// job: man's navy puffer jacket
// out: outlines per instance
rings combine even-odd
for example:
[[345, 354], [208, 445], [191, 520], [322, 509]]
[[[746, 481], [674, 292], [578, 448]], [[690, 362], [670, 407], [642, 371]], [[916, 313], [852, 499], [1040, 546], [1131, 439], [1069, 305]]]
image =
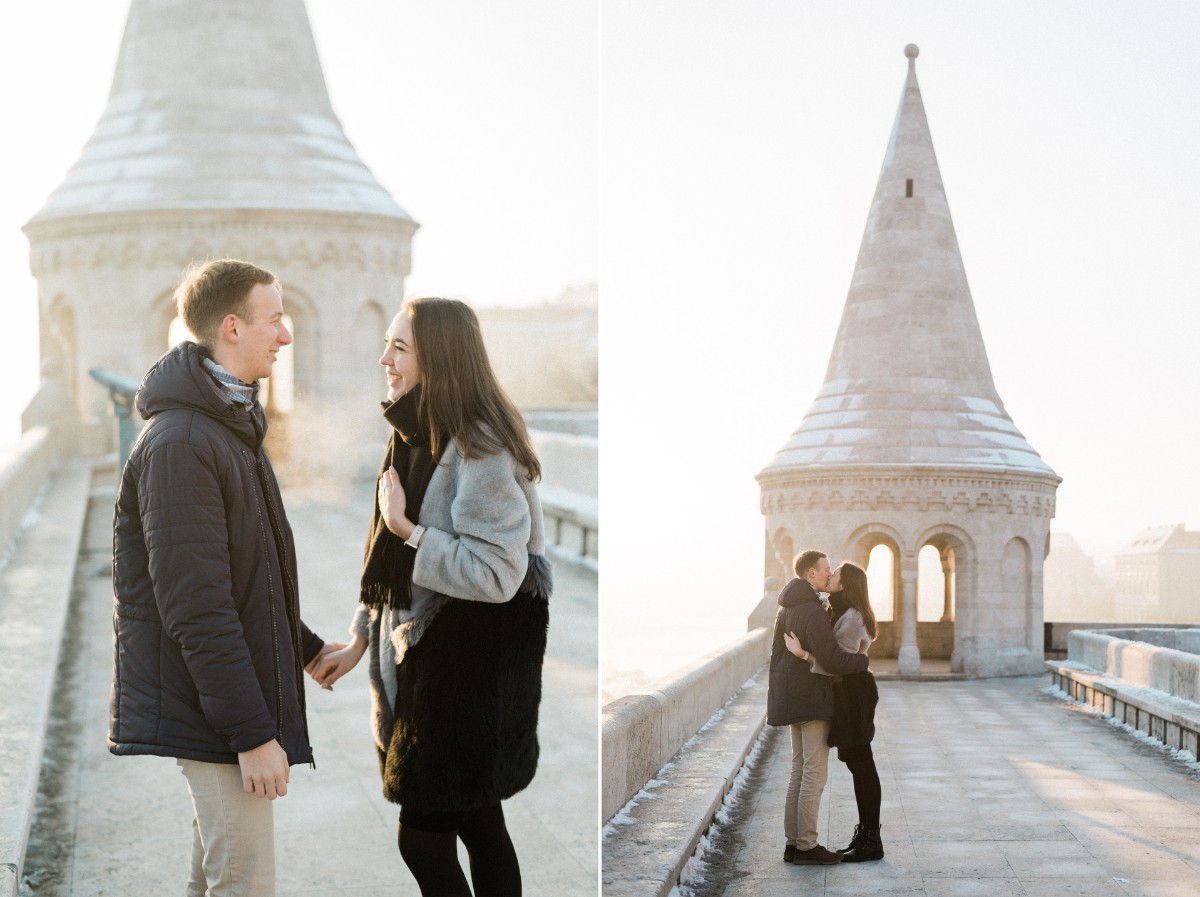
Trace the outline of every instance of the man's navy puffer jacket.
[[831, 720], [833, 715], [833, 677], [812, 672], [810, 663], [799, 659], [787, 650], [783, 635], [789, 631], [795, 634], [804, 648], [813, 654], [823, 668], [834, 674], [848, 675], [868, 668], [868, 656], [845, 652], [837, 643], [826, 611], [820, 602], [819, 595], [807, 581], [794, 578], [785, 585], [777, 600], [779, 605], [774, 626], [768, 685], [766, 724], [780, 726], [811, 720]]
[[114, 527], [114, 672], [110, 703], [109, 750], [116, 754], [149, 754], [236, 764], [238, 754], [277, 739], [293, 764], [312, 761], [304, 708], [303, 664], [315, 656], [324, 643], [300, 621], [294, 544], [273, 471], [262, 447], [266, 426], [262, 408], [234, 404], [203, 367], [199, 347], [185, 342], [165, 354], [146, 375], [136, 396], [136, 409], [147, 422], [124, 469], [116, 503]]

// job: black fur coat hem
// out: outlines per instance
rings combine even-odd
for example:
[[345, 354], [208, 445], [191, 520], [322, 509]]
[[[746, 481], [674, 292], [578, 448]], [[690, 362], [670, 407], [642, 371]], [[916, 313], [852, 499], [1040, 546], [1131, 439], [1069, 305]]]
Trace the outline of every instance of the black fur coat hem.
[[394, 728], [382, 764], [384, 796], [390, 801], [423, 813], [470, 811], [495, 804], [523, 790], [534, 778], [539, 756], [537, 724], [541, 693], [541, 676], [548, 626], [548, 589], [532, 588], [525, 589], [508, 602], [498, 604], [452, 599], [442, 606], [419, 641], [411, 647], [398, 667]]

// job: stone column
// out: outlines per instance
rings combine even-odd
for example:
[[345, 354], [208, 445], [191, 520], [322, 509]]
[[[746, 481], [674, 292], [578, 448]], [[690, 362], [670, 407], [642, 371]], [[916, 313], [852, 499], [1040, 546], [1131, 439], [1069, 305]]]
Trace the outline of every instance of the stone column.
[[953, 549], [946, 548], [941, 553], [941, 563], [944, 580], [944, 610], [940, 622], [951, 622], [953, 618], [953, 592], [955, 567]]
[[902, 605], [901, 638], [898, 656], [898, 672], [903, 675], [920, 675], [920, 657], [916, 633], [917, 612], [916, 605], [917, 565], [916, 557], [901, 556], [899, 559], [902, 588]]

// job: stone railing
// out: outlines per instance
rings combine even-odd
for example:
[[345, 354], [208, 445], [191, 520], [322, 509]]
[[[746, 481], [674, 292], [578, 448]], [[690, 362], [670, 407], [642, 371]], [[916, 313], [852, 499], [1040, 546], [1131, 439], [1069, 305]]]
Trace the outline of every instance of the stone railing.
[[1098, 631], [1073, 631], [1068, 638], [1068, 659], [1046, 662], [1055, 684], [1074, 699], [1088, 704], [1167, 745], [1200, 756], [1200, 629], [1137, 629], [1129, 628]]
[[769, 658], [771, 630], [759, 627], [725, 648], [716, 650], [642, 691], [624, 696], [604, 706], [602, 717], [602, 782], [601, 811], [603, 820], [610, 820], [742, 686], [760, 670]]
[[542, 466], [542, 480], [538, 488], [545, 519], [547, 544], [574, 555], [596, 562], [599, 556], [598, 444], [596, 437], [538, 430], [531, 430], [530, 434]]
[[[1071, 622], [1045, 621], [1044, 626], [1044, 651], [1047, 659], [1066, 657], [1068, 650], [1068, 640], [1072, 632], [1080, 631], [1129, 629], [1128, 622]], [[1170, 623], [1163, 626], [1169, 625], [1170, 629], [1199, 629], [1200, 623]]]
[[20, 527], [22, 521], [47, 482], [55, 461], [50, 429], [40, 425], [24, 432], [19, 442], [0, 456], [0, 557], [4, 554]]

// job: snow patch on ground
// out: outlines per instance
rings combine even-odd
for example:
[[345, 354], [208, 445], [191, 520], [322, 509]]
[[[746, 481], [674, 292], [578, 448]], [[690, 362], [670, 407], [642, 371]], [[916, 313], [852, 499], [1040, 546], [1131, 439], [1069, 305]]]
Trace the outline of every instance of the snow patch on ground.
[[706, 882], [708, 870], [705, 856], [725, 825], [729, 824], [733, 819], [750, 776], [761, 757], [770, 731], [764, 727], [734, 780], [720, 807], [715, 814], [714, 821], [700, 838], [696, 851], [688, 860], [681, 873], [679, 883], [669, 892], [668, 897], [695, 897], [696, 888]]

